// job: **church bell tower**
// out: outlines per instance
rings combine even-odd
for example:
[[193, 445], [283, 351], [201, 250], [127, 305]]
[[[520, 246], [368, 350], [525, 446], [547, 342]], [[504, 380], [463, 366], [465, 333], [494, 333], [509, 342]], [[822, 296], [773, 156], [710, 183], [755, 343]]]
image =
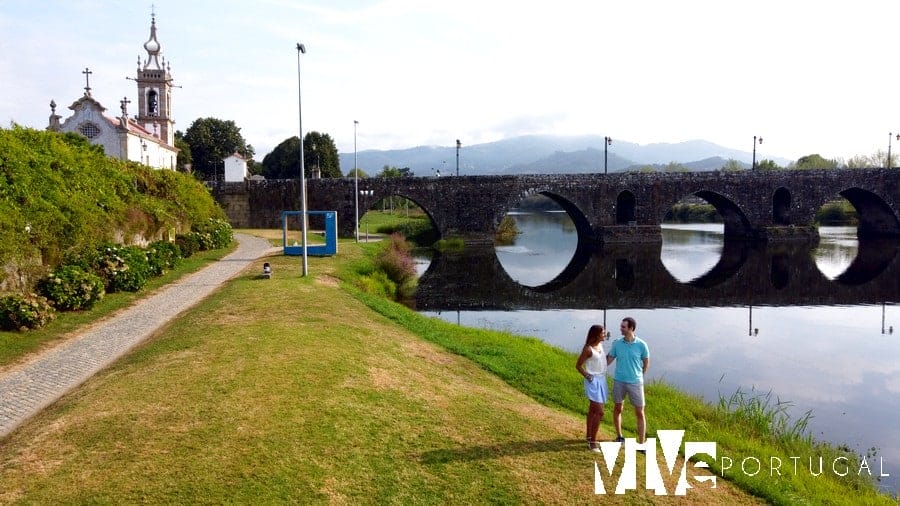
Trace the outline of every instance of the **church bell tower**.
[[157, 39], [155, 19], [155, 14], [151, 16], [150, 38], [143, 46], [147, 52], [147, 58], [142, 62], [139, 55], [136, 81], [138, 89], [138, 114], [136, 120], [143, 127], [168, 145], [173, 146], [175, 129], [172, 117], [171, 98], [172, 84], [171, 69], [161, 54], [161, 46]]

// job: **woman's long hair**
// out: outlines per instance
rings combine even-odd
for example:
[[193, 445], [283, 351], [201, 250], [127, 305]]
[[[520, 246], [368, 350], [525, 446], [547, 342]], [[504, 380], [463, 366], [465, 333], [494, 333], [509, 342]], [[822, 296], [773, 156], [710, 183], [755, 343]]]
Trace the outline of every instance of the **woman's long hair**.
[[588, 331], [585, 344], [589, 346], [595, 346], [603, 340], [605, 336], [605, 328], [601, 325], [592, 325]]

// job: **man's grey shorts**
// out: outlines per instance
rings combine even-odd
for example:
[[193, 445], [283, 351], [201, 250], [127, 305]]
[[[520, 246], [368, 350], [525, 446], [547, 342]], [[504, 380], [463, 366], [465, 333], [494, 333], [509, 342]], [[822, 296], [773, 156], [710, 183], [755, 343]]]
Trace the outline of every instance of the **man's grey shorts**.
[[644, 406], [645, 402], [644, 397], [644, 392], [643, 383], [627, 383], [616, 381], [614, 381], [613, 390], [613, 399], [616, 404], [624, 402], [627, 393], [627, 395], [632, 405], [639, 408]]

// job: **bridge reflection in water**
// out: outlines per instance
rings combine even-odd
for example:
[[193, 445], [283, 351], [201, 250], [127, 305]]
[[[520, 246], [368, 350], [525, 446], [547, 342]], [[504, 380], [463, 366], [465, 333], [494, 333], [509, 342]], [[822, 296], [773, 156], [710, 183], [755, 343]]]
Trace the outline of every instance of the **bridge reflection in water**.
[[605, 309], [766, 305], [779, 306], [812, 305], [875, 304], [900, 301], [900, 242], [894, 240], [880, 241], [860, 241], [856, 258], [846, 270], [834, 279], [827, 278], [817, 267], [810, 244], [787, 244], [769, 245], [726, 239], [719, 262], [708, 272], [689, 282], [680, 282], [662, 265], [660, 244], [605, 245], [598, 249], [580, 245], [571, 261], [556, 278], [539, 287], [526, 287], [513, 280], [502, 267], [493, 248], [468, 246], [460, 253], [436, 254], [426, 272], [421, 276], [414, 303], [418, 311], [461, 310], [582, 309]]

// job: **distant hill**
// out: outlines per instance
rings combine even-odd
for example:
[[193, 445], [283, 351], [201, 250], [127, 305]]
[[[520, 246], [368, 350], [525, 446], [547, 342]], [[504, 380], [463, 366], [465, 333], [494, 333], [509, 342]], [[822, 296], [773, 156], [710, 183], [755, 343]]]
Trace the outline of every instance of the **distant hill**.
[[[685, 167], [691, 171], [713, 171], [722, 168], [728, 161], [727, 159], [717, 156], [691, 162], [674, 162]], [[662, 171], [666, 170], [668, 165], [673, 162], [666, 163], [642, 164], [631, 165], [624, 170], [628, 171], [641, 170], [648, 166], [652, 167], [655, 171]], [[749, 169], [751, 164], [747, 162], [738, 161], [738, 164], [744, 169]]]
[[[556, 151], [551, 155], [529, 163], [513, 165], [500, 172], [506, 174], [538, 173], [554, 174], [563, 173], [591, 173], [604, 171], [604, 153], [601, 149], [588, 148], [590, 149], [568, 152]], [[609, 172], [623, 171], [636, 164], [632, 161], [608, 151], [606, 165]]]
[[[460, 151], [460, 175], [542, 173], [570, 173], [601, 172], [603, 168], [603, 136], [545, 136], [532, 135], [510, 138], [499, 141], [462, 147]], [[696, 171], [714, 170], [721, 167], [730, 157], [743, 163], [749, 168], [752, 153], [726, 148], [701, 139], [677, 143], [659, 143], [644, 145], [617, 140], [608, 148], [608, 168], [611, 173], [646, 166], [661, 167], [671, 162], [676, 162]], [[357, 152], [359, 167], [368, 174], [373, 175], [381, 171], [383, 166], [409, 167], [416, 176], [427, 176], [439, 171], [446, 175], [456, 174], [456, 150], [454, 146], [422, 146], [399, 150], [369, 150]], [[353, 168], [354, 153], [340, 153], [341, 170], [345, 174]], [[786, 165], [791, 161], [781, 158], [774, 158], [775, 163]]]

